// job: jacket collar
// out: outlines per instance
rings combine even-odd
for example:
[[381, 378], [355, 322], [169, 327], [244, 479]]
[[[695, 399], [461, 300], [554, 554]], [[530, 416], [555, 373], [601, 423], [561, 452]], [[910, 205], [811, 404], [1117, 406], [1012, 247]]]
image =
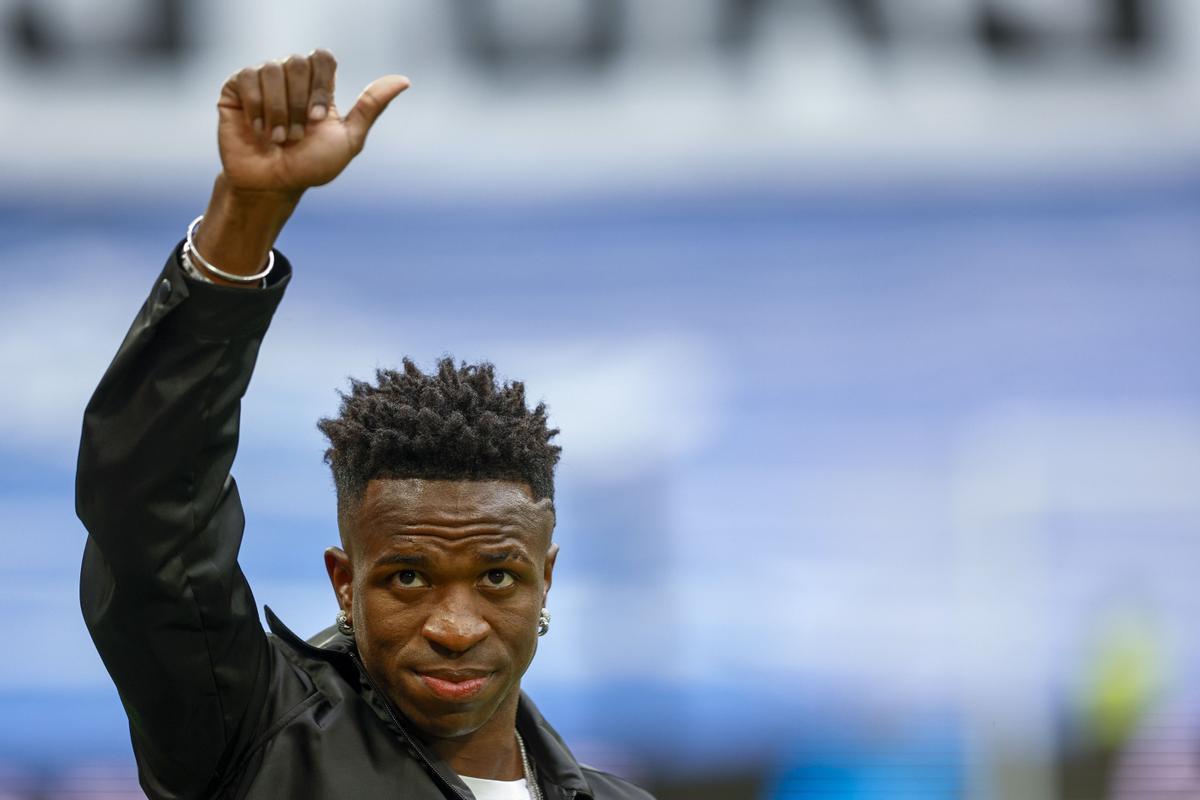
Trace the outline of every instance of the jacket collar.
[[[592, 797], [592, 792], [584, 777], [581, 767], [560, 736], [546, 720], [529, 697], [522, 690], [517, 711], [517, 725], [532, 760], [545, 781], [585, 797]], [[297, 652], [331, 664], [344, 675], [357, 673], [358, 661], [353, 638], [340, 633], [335, 626], [330, 626], [307, 640], [301, 638], [282, 623], [269, 607], [263, 607], [270, 631]], [[454, 772], [424, 745], [414, 726], [397, 709], [393, 709], [401, 728], [397, 733], [447, 776], [453, 776], [453, 784], [461, 784]], [[371, 688], [358, 681], [359, 692], [387, 724], [392, 727], [387, 701], [377, 696]]]

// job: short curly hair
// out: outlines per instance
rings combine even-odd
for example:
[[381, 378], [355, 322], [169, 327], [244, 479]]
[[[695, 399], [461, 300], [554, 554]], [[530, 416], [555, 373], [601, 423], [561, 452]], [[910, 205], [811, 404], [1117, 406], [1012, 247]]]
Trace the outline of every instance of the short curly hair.
[[549, 428], [545, 403], [527, 409], [523, 382], [497, 383], [492, 363], [456, 365], [451, 357], [439, 359], [435, 373], [425, 374], [407, 357], [401, 370], [377, 369], [375, 385], [351, 378], [349, 393], [343, 392], [338, 417], [319, 419], [317, 426], [330, 442], [324, 460], [331, 466], [340, 510], [353, 506], [361, 499], [369, 481], [376, 478], [410, 478], [468, 480], [498, 479], [525, 482], [530, 486], [535, 500], [554, 497], [553, 474], [562, 449], [550, 441], [560, 431]]

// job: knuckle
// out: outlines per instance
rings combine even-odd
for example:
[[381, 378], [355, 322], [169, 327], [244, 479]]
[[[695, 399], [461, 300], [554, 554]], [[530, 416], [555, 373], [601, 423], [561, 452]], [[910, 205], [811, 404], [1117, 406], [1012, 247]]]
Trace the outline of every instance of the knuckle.
[[272, 61], [263, 64], [260, 69], [260, 72], [265, 76], [275, 77], [282, 76], [283, 72], [283, 65], [278, 61]]
[[316, 48], [311, 52], [311, 56], [314, 61], [322, 62], [330, 66], [336, 66], [337, 63], [336, 58], [331, 51], [325, 48]]
[[259, 92], [259, 84], [257, 70], [248, 68], [238, 73], [235, 82], [238, 88], [239, 92], [248, 97], [258, 98]]
[[364, 91], [360, 97], [360, 101], [369, 112], [375, 113], [380, 111], [385, 104], [371, 91]]
[[308, 61], [305, 57], [294, 54], [286, 59], [285, 66], [290, 72], [302, 71], [308, 68]]

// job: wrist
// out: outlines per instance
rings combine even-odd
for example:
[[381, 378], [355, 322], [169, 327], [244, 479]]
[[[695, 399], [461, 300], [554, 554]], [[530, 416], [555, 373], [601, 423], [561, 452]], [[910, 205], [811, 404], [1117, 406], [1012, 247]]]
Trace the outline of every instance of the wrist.
[[[194, 239], [195, 247], [202, 257], [225, 272], [237, 275], [252, 275], [261, 271], [276, 240], [302, 196], [303, 192], [249, 190], [234, 188], [224, 174], [219, 174], [215, 182], [212, 195]], [[218, 276], [205, 273], [216, 282], [230, 284]]]
[[285, 208], [294, 208], [304, 193], [305, 189], [259, 189], [240, 187], [229, 176], [225, 171], [220, 171], [214, 182], [214, 197], [220, 195], [222, 200], [242, 208], [267, 211]]

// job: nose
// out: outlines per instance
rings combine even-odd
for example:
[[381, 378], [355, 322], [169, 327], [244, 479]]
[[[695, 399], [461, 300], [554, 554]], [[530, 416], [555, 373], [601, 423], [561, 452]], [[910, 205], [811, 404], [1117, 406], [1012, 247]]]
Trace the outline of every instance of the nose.
[[428, 616], [422, 629], [422, 634], [442, 655], [451, 656], [466, 652], [487, 637], [491, 627], [479, 614], [474, 602], [473, 591], [450, 589]]

